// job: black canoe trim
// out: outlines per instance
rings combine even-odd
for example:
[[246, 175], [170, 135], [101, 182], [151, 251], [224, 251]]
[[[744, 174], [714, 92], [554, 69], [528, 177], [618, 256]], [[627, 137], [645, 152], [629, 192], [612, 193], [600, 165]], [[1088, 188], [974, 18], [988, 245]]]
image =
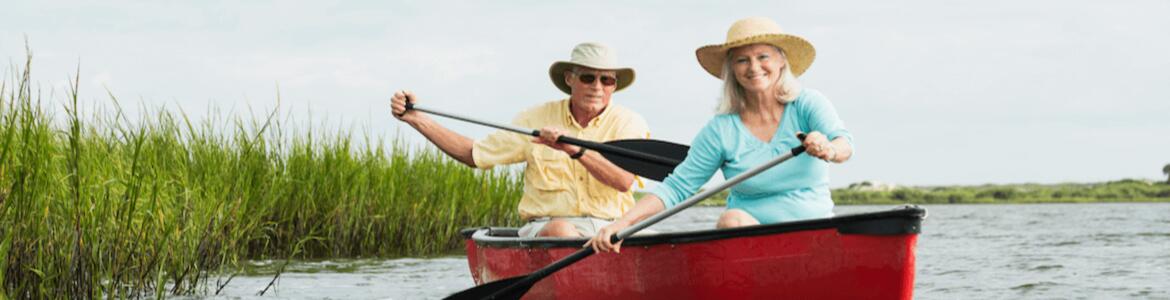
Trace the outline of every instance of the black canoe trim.
[[[674, 232], [630, 237], [622, 244], [627, 246], [690, 243], [732, 238], [775, 234], [789, 232], [835, 228], [840, 234], [877, 235], [899, 235], [920, 233], [922, 220], [926, 218], [926, 209], [915, 206], [906, 206], [891, 210], [869, 213], [844, 215], [823, 219], [817, 219], [724, 229], [717, 229], [683, 232]], [[587, 239], [581, 238], [517, 238], [517, 228], [491, 227], [464, 228], [460, 233], [466, 239], [473, 239], [478, 246], [520, 248], [580, 247]]]

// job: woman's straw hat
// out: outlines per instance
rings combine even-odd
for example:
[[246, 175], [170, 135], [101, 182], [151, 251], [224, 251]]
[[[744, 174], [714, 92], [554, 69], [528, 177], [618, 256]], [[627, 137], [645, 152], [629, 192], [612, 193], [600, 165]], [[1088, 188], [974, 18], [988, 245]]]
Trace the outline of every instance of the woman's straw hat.
[[735, 22], [728, 31], [725, 43], [721, 44], [704, 46], [696, 50], [696, 55], [701, 66], [709, 73], [718, 78], [722, 78], [721, 74], [724, 62], [730, 49], [747, 45], [761, 43], [773, 45], [783, 50], [793, 74], [798, 76], [805, 72], [815, 58], [815, 50], [811, 43], [801, 37], [784, 33], [778, 25], [770, 19], [762, 17], [750, 17]]
[[630, 85], [634, 81], [635, 73], [632, 68], [624, 67], [617, 65], [615, 51], [603, 44], [594, 42], [588, 42], [577, 45], [572, 51], [570, 61], [558, 61], [551, 65], [549, 72], [550, 78], [556, 87], [566, 93], [571, 95], [571, 89], [566, 83], [564, 77], [564, 72], [575, 66], [587, 67], [592, 69], [617, 71], [617, 80], [615, 92], [621, 90]]

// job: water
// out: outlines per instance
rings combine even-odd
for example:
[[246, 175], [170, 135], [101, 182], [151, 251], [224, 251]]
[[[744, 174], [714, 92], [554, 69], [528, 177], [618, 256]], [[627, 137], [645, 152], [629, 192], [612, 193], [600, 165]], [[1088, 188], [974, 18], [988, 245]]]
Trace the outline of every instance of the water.
[[[917, 275], [915, 294], [920, 299], [1170, 299], [1170, 203], [1136, 204], [1118, 204], [958, 205], [927, 206], [929, 215], [919, 239]], [[235, 277], [218, 296], [206, 297], [212, 299], [430, 299], [439, 298], [473, 285], [465, 259], [459, 256], [426, 259], [360, 260], [295, 263], [281, 275], [275, 287], [264, 296], [256, 296], [272, 279], [271, 275]], [[687, 210], [651, 228], [662, 232], [711, 228], [722, 208], [699, 207]], [[845, 206], [836, 208], [839, 214], [885, 210], [889, 206]]]

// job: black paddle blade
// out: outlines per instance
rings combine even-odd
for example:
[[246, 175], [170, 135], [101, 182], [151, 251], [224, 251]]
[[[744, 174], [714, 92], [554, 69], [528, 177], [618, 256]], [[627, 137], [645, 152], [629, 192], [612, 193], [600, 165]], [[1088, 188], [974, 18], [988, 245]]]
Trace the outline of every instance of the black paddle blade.
[[[689, 150], [689, 146], [660, 140], [640, 139], [624, 139], [605, 142], [605, 144], [654, 155], [674, 160], [680, 163], [685, 159]], [[620, 155], [600, 152], [604, 157], [617, 166], [639, 176], [661, 182], [673, 171], [677, 164], [668, 166], [627, 157]]]
[[491, 282], [470, 288], [453, 294], [443, 299], [446, 300], [470, 300], [493, 299], [520, 299], [532, 286], [535, 282], [528, 283], [521, 286], [517, 286], [500, 295], [492, 295], [507, 288], [511, 285], [522, 282], [527, 276], [518, 276]]

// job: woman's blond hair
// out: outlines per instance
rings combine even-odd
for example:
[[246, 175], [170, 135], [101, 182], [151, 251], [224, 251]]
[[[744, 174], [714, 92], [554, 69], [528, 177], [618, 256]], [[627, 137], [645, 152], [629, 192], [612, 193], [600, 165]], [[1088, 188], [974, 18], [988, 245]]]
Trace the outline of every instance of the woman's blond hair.
[[[723, 95], [719, 102], [717, 109], [717, 113], [727, 113], [738, 114], [743, 110], [746, 97], [746, 93], [742, 85], [739, 84], [734, 73], [732, 51], [728, 51], [727, 57], [724, 61], [722, 73], [724, 82], [723, 89]], [[784, 51], [778, 47], [769, 45], [780, 53], [781, 58], [784, 62], [784, 67], [781, 68], [780, 75], [775, 85], [777, 98], [780, 103], [785, 104], [795, 100], [799, 93], [800, 89], [800, 85], [795, 76], [792, 72]]]

